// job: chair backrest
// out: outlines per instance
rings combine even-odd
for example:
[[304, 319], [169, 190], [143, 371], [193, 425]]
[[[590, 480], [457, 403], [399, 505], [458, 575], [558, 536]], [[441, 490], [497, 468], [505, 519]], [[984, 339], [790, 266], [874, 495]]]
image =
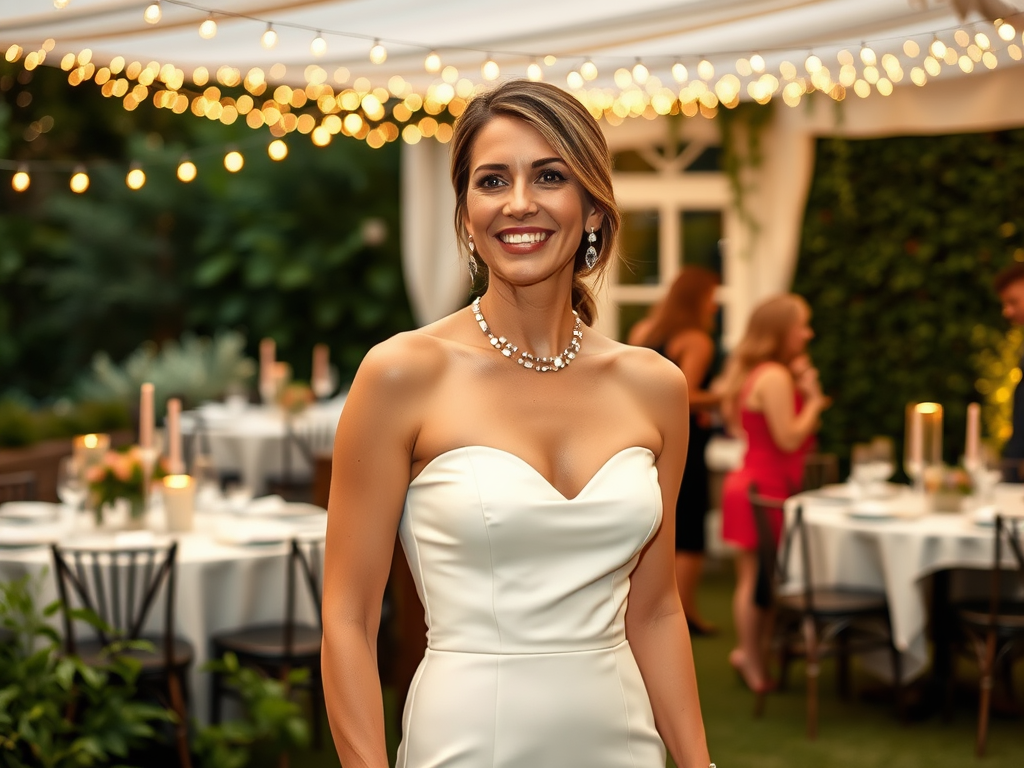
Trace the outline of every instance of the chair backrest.
[[134, 640], [140, 638], [151, 610], [162, 591], [165, 602], [162, 640], [165, 657], [169, 661], [173, 657], [175, 585], [177, 542], [161, 546], [122, 548], [93, 548], [52, 545], [55, 573], [64, 620], [66, 650], [71, 654], [77, 653], [73, 608], [85, 608], [95, 613], [113, 632], [98, 628], [93, 629], [96, 638], [105, 645], [117, 640]]
[[[785, 516], [785, 500], [763, 496], [758, 493], [756, 485], [752, 483], [749, 494], [757, 535], [758, 553], [760, 570], [757, 588], [757, 603], [763, 607], [768, 607], [773, 599], [776, 588], [781, 583], [789, 583], [791, 576], [790, 570], [792, 549], [795, 541], [799, 544], [800, 569], [800, 584], [807, 609], [813, 610], [810, 552], [805, 531], [802, 505], [797, 503], [788, 521]], [[777, 539], [771, 519], [775, 514], [782, 517], [781, 533]]]
[[[1007, 582], [1015, 582], [1018, 597], [1024, 590], [1024, 537], [1024, 527], [1020, 518], [997, 515], [995, 520], [993, 565], [991, 579], [990, 608], [990, 623], [994, 626], [1004, 597], [1008, 592], [1004, 585]], [[1007, 549], [1013, 566], [1007, 569], [1007, 559], [1004, 555]]]
[[322, 597], [324, 537], [295, 537], [290, 542], [287, 570], [284, 642], [286, 656], [292, 656], [294, 648], [294, 635], [296, 607], [296, 576], [304, 584], [315, 609], [317, 623], [322, 631]]
[[839, 474], [838, 457], [832, 453], [814, 453], [806, 455], [802, 486], [803, 490], [813, 490], [839, 481]]
[[28, 501], [37, 499], [36, 478], [35, 473], [30, 471], [20, 471], [0, 474], [0, 503], [11, 501]]

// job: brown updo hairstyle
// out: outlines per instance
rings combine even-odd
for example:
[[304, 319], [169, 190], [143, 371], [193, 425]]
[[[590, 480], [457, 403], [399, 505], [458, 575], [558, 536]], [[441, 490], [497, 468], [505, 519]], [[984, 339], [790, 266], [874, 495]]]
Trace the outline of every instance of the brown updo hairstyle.
[[[587, 269], [584, 256], [588, 246], [587, 233], [583, 233], [575, 255], [573, 272], [572, 305], [586, 324], [591, 325], [596, 318], [595, 299], [582, 277], [599, 277], [617, 253], [617, 234], [620, 224], [620, 215], [615, 203], [611, 180], [611, 162], [605, 138], [597, 122], [580, 102], [568, 93], [550, 84], [518, 79], [508, 81], [473, 98], [455, 124], [451, 147], [450, 173], [456, 196], [455, 225], [457, 239], [464, 252], [468, 252], [468, 239], [463, 225], [466, 214], [471, 155], [475, 138], [483, 127], [495, 117], [503, 116], [521, 120], [539, 132], [566, 164], [572, 175], [583, 187], [593, 204], [604, 215], [595, 245], [600, 255], [594, 269]], [[468, 256], [476, 262], [477, 284], [486, 290], [488, 278], [487, 266], [475, 253]]]

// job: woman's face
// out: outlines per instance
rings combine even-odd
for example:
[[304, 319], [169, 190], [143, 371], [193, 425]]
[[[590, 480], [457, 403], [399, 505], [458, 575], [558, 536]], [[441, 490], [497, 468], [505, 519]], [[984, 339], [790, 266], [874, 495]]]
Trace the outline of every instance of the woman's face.
[[805, 305], [799, 304], [797, 318], [786, 334], [783, 347], [783, 357], [788, 362], [804, 353], [808, 342], [814, 337], [814, 333], [809, 324], [810, 318], [810, 311]]
[[473, 239], [477, 253], [489, 267], [491, 279], [497, 278], [516, 285], [532, 285], [562, 270], [572, 271], [574, 257], [586, 229], [601, 227], [601, 214], [596, 211], [581, 183], [573, 177], [568, 166], [540, 133], [523, 121], [508, 117], [495, 117], [482, 128], [475, 139], [471, 150], [464, 225]]

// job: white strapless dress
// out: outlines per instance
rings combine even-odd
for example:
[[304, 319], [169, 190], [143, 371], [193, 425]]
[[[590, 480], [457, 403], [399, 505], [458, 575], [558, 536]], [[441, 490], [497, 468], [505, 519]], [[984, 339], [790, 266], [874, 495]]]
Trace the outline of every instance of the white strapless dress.
[[429, 647], [411, 685], [405, 708], [397, 768], [664, 768], [666, 750], [655, 728], [649, 697], [625, 635], [624, 623], [630, 575], [642, 549], [660, 525], [663, 506], [652, 451], [632, 446], [612, 456], [574, 499], [566, 499], [529, 464], [508, 451], [471, 445], [438, 455], [410, 484], [399, 532], [426, 614]]

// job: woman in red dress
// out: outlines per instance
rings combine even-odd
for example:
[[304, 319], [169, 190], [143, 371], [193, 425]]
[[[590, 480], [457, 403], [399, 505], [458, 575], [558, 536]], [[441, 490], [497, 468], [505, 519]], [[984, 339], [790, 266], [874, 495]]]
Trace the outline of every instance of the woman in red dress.
[[[742, 467], [728, 475], [723, 486], [723, 539], [736, 546], [737, 581], [733, 599], [733, 610], [738, 642], [728, 658], [750, 688], [758, 693], [769, 686], [762, 649], [764, 645], [765, 611], [755, 603], [758, 568], [756, 527], [749, 499], [750, 485], [755, 484], [760, 495], [782, 499], [800, 490], [805, 458], [813, 443], [821, 412], [830, 404], [821, 391], [817, 372], [804, 351], [812, 336], [809, 307], [801, 297], [789, 294], [768, 299], [752, 312], [745, 335], [731, 355], [721, 382], [723, 413], [732, 432], [746, 435], [747, 449]], [[782, 525], [781, 515], [773, 520], [777, 537]]]

